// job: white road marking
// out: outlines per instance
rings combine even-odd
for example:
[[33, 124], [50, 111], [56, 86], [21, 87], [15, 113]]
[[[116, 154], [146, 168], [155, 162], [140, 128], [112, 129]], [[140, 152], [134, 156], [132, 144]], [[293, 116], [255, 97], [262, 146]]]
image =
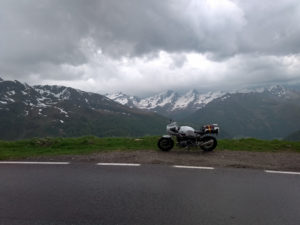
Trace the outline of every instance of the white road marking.
[[172, 166], [176, 168], [181, 168], [196, 169], [203, 169], [212, 170], [215, 168], [213, 167], [204, 167], [190, 166], [176, 165]]
[[285, 174], [289, 174], [300, 175], [300, 172], [286, 171], [277, 171], [269, 170], [265, 170], [266, 173], [272, 173]]
[[141, 164], [126, 163], [97, 163], [97, 165], [106, 166], [141, 166]]
[[42, 162], [34, 161], [36, 162], [24, 161], [0, 161], [0, 164], [38, 164], [53, 165], [67, 165], [71, 163], [69, 162]]

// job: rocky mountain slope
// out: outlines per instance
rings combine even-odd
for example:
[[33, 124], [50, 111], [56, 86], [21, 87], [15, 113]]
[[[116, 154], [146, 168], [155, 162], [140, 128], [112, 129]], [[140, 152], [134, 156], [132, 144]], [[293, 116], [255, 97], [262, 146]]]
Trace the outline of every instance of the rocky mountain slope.
[[15, 139], [51, 136], [79, 136], [86, 135], [109, 136], [129, 136], [158, 135], [164, 133], [167, 119], [153, 112], [158, 113], [191, 125], [197, 128], [206, 123], [220, 123], [221, 133], [228, 137], [252, 137], [269, 139], [282, 138], [300, 129], [300, 91], [276, 85], [271, 87], [227, 92], [211, 92], [202, 94], [194, 89], [184, 94], [179, 94], [173, 91], [169, 91], [146, 98], [140, 98], [119, 93], [112, 95], [106, 95], [112, 99], [99, 94], [85, 92], [68, 87], [56, 86], [30, 86], [17, 81], [5, 81], [0, 78], [0, 139]]
[[195, 123], [208, 123], [212, 122], [217, 123], [230, 134], [235, 137], [253, 137], [267, 139], [283, 138], [292, 132], [300, 129], [300, 92], [289, 90], [279, 86], [276, 86], [260, 92], [242, 93], [227, 94], [220, 98], [216, 99], [208, 104], [203, 108], [186, 117], [184, 120]]
[[282, 138], [294, 131], [300, 130], [300, 92], [295, 90], [278, 85], [274, 86], [230, 91], [226, 92], [225, 91], [211, 92], [201, 94], [197, 91], [193, 90], [181, 95], [173, 91], [169, 91], [145, 98], [134, 97], [119, 93], [118, 95], [106, 95], [110, 98], [125, 105], [159, 113], [166, 116], [192, 124], [197, 127], [199, 124], [212, 123], [219, 123], [222, 129], [226, 131], [228, 137], [252, 137], [272, 139], [273, 138]]
[[287, 88], [277, 85], [269, 87], [265, 88], [246, 89], [230, 91], [219, 91], [204, 93], [200, 93], [196, 90], [191, 90], [183, 94], [178, 94], [177, 92], [170, 90], [148, 97], [144, 98], [140, 98], [135, 96], [130, 96], [120, 92], [111, 94], [106, 94], [106, 98], [107, 97], [121, 104], [126, 105], [132, 108], [133, 107], [156, 112], [168, 116], [183, 117], [205, 107], [209, 103], [217, 99], [223, 98], [227, 98], [231, 94], [237, 94], [244, 93], [242, 94], [257, 93], [271, 93], [274, 95], [286, 95]]
[[168, 89], [168, 91], [152, 96], [144, 98], [140, 98], [135, 96], [130, 96], [122, 93], [106, 94], [107, 97], [121, 104], [133, 107], [151, 111], [159, 113], [166, 116], [178, 118], [182, 115], [186, 115], [204, 107], [207, 104], [217, 98], [221, 97], [227, 93], [223, 92], [212, 92], [201, 94], [196, 90], [192, 90], [186, 93], [181, 95], [174, 91]]
[[79, 136], [86, 135], [109, 136], [136, 136], [143, 135], [160, 134], [164, 132], [166, 120], [165, 118], [154, 113], [140, 110], [136, 108], [132, 109], [128, 107], [115, 102], [102, 95], [93, 93], [85, 92], [68, 87], [58, 86], [30, 86], [17, 81], [5, 81], [1, 78], [0, 83], [0, 139], [16, 139], [36, 137], [55, 136]]

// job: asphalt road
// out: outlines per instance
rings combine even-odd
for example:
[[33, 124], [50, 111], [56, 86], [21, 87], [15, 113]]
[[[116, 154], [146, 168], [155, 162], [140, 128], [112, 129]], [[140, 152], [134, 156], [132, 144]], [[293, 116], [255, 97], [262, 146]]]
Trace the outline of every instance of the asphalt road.
[[125, 224], [136, 225], [158, 225], [229, 224], [296, 225], [300, 224], [300, 175], [266, 173], [261, 170], [235, 169], [223, 169], [217, 168], [213, 170], [174, 168], [169, 166], [151, 165], [143, 165], [138, 167], [116, 166], [103, 166], [92, 164], [81, 164], [59, 165], [28, 165], [0, 164], [0, 224], [10, 225], [21, 224], [76, 224], [121, 225]]

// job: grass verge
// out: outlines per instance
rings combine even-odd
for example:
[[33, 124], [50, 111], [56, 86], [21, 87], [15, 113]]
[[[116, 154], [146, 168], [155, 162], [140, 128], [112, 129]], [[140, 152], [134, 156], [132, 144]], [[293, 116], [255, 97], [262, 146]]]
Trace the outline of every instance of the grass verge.
[[[97, 152], [112, 151], [117, 150], [121, 151], [142, 150], [158, 150], [157, 145], [157, 140], [160, 138], [151, 136], [140, 138], [100, 138], [92, 136], [84, 136], [86, 137], [72, 138], [36, 138], [27, 140], [11, 141], [0, 141], [0, 160], [16, 159], [20, 159], [28, 157], [37, 156], [71, 155], [84, 154], [88, 154]], [[251, 151], [292, 152], [300, 152], [300, 142], [295, 142], [274, 140], [270, 141], [266, 140], [248, 139], [240, 139], [238, 140], [219, 140], [217, 150], [228, 150]]]
[[156, 145], [158, 137], [129, 138], [100, 138], [92, 136], [84, 136], [86, 137], [72, 138], [35, 138], [27, 140], [11, 141], [0, 141], [0, 160], [13, 159], [24, 158], [34, 156], [39, 156], [44, 155], [48, 156], [59, 155], [87, 154], [97, 152], [111, 151], [118, 150], [125, 151], [145, 149], [143, 150], [157, 149]]
[[229, 139], [219, 140], [218, 143], [217, 149], [224, 150], [224, 149], [229, 150], [247, 151], [266, 152], [299, 152], [300, 154], [300, 141], [296, 142], [294, 141], [272, 140], [261, 140], [252, 138], [249, 138], [245, 139]]

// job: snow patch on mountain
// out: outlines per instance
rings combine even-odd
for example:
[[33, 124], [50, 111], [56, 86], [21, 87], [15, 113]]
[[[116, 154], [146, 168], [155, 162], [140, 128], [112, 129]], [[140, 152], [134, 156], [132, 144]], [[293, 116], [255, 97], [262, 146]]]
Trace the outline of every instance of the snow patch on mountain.
[[146, 109], [154, 109], [158, 107], [164, 107], [167, 105], [171, 104], [177, 99], [177, 95], [175, 92], [171, 91], [168, 91], [155, 95], [154, 96], [142, 99], [135, 105], [137, 108]]
[[9, 96], [17, 94], [16, 93], [13, 89], [12, 91], [8, 91], [7, 93]]
[[199, 95], [198, 102], [195, 102], [198, 104], [205, 105], [216, 99], [221, 97], [225, 95], [226, 95], [226, 93], [221, 91], [216, 91], [218, 92], [209, 92], [205, 94]]
[[196, 90], [192, 90], [188, 92], [184, 95], [178, 98], [178, 99], [174, 104], [173, 109], [172, 107], [172, 111], [179, 109], [183, 109], [189, 106], [193, 101], [194, 103], [197, 98], [199, 94], [198, 93]]
[[61, 86], [34, 86], [34, 89], [42, 95], [47, 97], [51, 97], [51, 96], [57, 99], [62, 100], [68, 100], [71, 94], [70, 93], [69, 88]]
[[272, 86], [267, 89], [270, 93], [279, 97], [282, 97], [286, 95], [287, 93], [287, 89], [279, 85], [274, 85]]
[[[209, 103], [216, 99], [220, 99], [223, 101], [228, 98], [233, 94], [239, 94], [262, 93], [269, 93], [277, 97], [284, 97], [287, 93], [287, 89], [279, 85], [275, 85], [267, 88], [263, 87], [255, 88], [251, 88], [229, 91], [219, 91], [204, 93], [200, 93], [196, 90], [191, 90], [181, 95], [171, 90], [148, 97], [144, 98], [139, 98], [134, 96], [130, 96], [120, 92], [111, 94], [106, 94], [106, 98], [107, 97], [121, 104], [142, 109], [147, 110], [155, 111], [159, 109], [163, 109], [164, 111], [173, 112], [185, 110], [195, 111], [199, 109], [203, 108]], [[134, 101], [131, 100], [134, 99]]]
[[[0, 105], [6, 105], [6, 107], [15, 107], [10, 105], [16, 102], [22, 103], [23, 110], [22, 115], [27, 117], [30, 113], [36, 113], [40, 116], [45, 116], [44, 111], [46, 108], [51, 110], [45, 111], [45, 113], [53, 113], [53, 108], [55, 108], [60, 114], [66, 118], [70, 117], [68, 110], [63, 109], [62, 105], [64, 104], [64, 101], [69, 100], [72, 95], [73, 100], [78, 102], [78, 104], [84, 104], [82, 103], [90, 104], [90, 100], [86, 98], [92, 94], [67, 87], [61, 86], [51, 86], [47, 85], [43, 86], [42, 85], [30, 86], [28, 84], [17, 81], [1, 81], [0, 98]], [[102, 98], [106, 99], [105, 97]]]
[[110, 94], [105, 94], [105, 96], [109, 99], [110, 99], [123, 105], [126, 105], [130, 107], [136, 107], [136, 106], [140, 100], [138, 97], [132, 96], [127, 95], [121, 92], [118, 92]]

